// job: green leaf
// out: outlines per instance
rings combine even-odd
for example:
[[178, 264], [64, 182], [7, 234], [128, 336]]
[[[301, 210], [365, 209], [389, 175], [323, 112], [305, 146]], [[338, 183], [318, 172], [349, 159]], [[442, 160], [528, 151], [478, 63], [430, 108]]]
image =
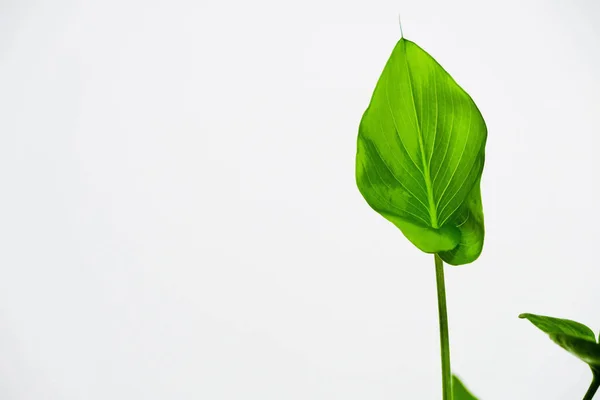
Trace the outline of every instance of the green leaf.
[[550, 334], [550, 338], [561, 347], [588, 364], [595, 370], [600, 368], [600, 344], [587, 340], [565, 334], [553, 333], [555, 334]]
[[542, 331], [548, 334], [563, 334], [593, 342], [596, 341], [594, 333], [590, 328], [578, 322], [570, 320], [538, 315], [527, 313], [519, 315], [519, 318], [528, 320]]
[[405, 39], [399, 39], [378, 81], [370, 103], [361, 120], [357, 142], [356, 173], [357, 186], [365, 199], [372, 208], [397, 226], [416, 247], [427, 253], [438, 253], [443, 260], [452, 265], [468, 264], [481, 254], [484, 238], [484, 225], [480, 186], [480, 181], [484, 164], [487, 129], [482, 116], [472, 99], [434, 59], [416, 44]]
[[468, 390], [456, 375], [453, 375], [452, 383], [453, 395], [453, 400], [479, 400], [475, 396], [468, 391]]
[[600, 373], [600, 344], [597, 343], [594, 332], [588, 327], [578, 322], [566, 319], [562, 319], [525, 313], [518, 316], [527, 319], [544, 332], [557, 344], [589, 365], [596, 374]]

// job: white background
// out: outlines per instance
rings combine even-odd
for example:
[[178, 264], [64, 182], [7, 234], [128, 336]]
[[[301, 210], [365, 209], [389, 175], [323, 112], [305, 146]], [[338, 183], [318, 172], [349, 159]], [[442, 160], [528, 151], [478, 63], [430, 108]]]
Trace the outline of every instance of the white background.
[[345, 399], [439, 399], [441, 391], [433, 257], [418, 252], [395, 227], [370, 209], [354, 185], [354, 159], [358, 124], [382, 69], [399, 35], [397, 16], [401, 11], [405, 35], [433, 55], [475, 99], [490, 131], [482, 190], [488, 235], [482, 257], [472, 265], [447, 270], [453, 369], [481, 399], [581, 399], [592, 376], [586, 367], [516, 315], [529, 312], [574, 318], [600, 330], [600, 264], [593, 258], [599, 245], [594, 160], [600, 128], [600, 3], [594, 0], [534, 1], [271, 1], [0, 1], [0, 396], [3, 400], [158, 399]]

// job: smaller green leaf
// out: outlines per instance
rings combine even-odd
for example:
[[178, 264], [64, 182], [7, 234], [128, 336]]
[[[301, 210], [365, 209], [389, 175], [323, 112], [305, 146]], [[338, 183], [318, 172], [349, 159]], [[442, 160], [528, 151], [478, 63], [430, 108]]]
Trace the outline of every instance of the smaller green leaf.
[[518, 317], [527, 319], [540, 329], [549, 335], [554, 342], [570, 353], [582, 360], [590, 366], [595, 376], [600, 376], [600, 344], [596, 342], [595, 335], [591, 329], [584, 325], [575, 321], [531, 314], [522, 314]]
[[588, 364], [594, 370], [600, 368], [600, 344], [594, 342], [564, 334], [555, 333], [550, 335], [550, 338], [561, 347]]
[[555, 334], [564, 334], [573, 337], [593, 342], [596, 342], [595, 334], [590, 328], [578, 322], [566, 319], [562, 319], [526, 313], [519, 315], [519, 318], [528, 319], [531, 323], [544, 332], [550, 335]]
[[456, 375], [452, 375], [452, 382], [453, 400], [478, 400], [464, 385]]

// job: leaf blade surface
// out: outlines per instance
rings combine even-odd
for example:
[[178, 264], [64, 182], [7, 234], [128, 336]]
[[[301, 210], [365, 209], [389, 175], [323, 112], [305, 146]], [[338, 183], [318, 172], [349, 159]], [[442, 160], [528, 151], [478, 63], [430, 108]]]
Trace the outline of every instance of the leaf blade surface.
[[574, 337], [590, 341], [595, 342], [595, 336], [593, 331], [585, 325], [572, 320], [552, 317], [528, 313], [519, 314], [519, 318], [528, 320], [539, 329], [548, 334], [565, 334]]
[[558, 345], [589, 365], [594, 370], [600, 369], [600, 344], [576, 337], [570, 336], [570, 335], [554, 333], [549, 336]]

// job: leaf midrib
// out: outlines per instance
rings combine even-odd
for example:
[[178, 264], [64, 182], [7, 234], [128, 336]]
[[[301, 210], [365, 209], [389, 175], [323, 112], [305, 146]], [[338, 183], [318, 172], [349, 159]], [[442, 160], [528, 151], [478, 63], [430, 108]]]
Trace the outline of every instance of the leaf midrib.
[[[416, 106], [413, 94], [413, 88], [411, 74], [407, 56], [404, 57], [408, 77], [411, 101], [418, 133], [418, 139], [421, 156], [421, 160], [423, 167], [423, 171], [422, 171], [425, 183], [428, 199], [430, 220], [432, 227], [436, 229], [439, 228], [437, 214], [437, 206], [434, 198], [432, 181], [430, 175], [429, 164], [426, 159], [425, 155], [424, 142], [418, 116], [416, 110]], [[404, 51], [406, 55], [406, 40], [404, 43]], [[436, 125], [436, 130], [437, 132], [437, 123]]]

